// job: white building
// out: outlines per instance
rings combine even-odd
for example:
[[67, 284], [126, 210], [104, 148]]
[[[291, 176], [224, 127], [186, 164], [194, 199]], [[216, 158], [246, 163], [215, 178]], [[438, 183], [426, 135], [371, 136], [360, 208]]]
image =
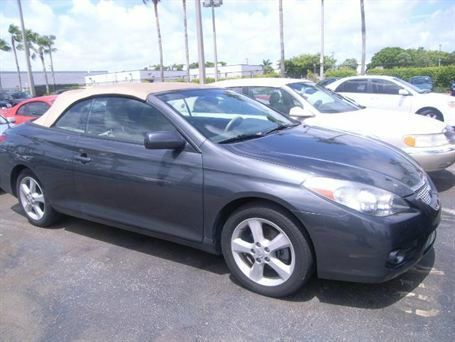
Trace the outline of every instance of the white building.
[[[149, 82], [160, 81], [160, 71], [152, 70], [134, 70], [130, 71], [125, 71], [99, 74], [99, 75], [93, 73], [84, 77], [86, 85], [107, 84], [111, 84], [133, 82], [140, 82], [147, 81]], [[241, 64], [237, 65], [218, 66], [218, 79], [246, 77], [252, 77], [263, 74], [263, 69], [261, 65], [253, 65]], [[187, 74], [186, 71], [168, 70], [164, 70], [164, 77], [166, 81], [186, 81]], [[206, 68], [206, 78], [215, 78], [215, 67]], [[190, 69], [190, 80], [194, 80], [199, 78], [199, 69]]]

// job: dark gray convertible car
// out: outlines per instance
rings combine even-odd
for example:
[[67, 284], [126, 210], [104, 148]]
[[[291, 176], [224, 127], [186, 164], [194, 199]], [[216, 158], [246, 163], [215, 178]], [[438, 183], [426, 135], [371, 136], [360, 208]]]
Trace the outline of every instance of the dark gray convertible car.
[[285, 296], [297, 290], [314, 274], [322, 278], [364, 282], [383, 282], [408, 270], [432, 247], [440, 217], [440, 206], [437, 191], [429, 178], [414, 161], [399, 151], [381, 142], [339, 132], [303, 126], [244, 96], [225, 90], [180, 83], [155, 83], [92, 88], [67, 92], [59, 96], [48, 112], [35, 121], [10, 129], [0, 135], [0, 186], [17, 197], [29, 221], [36, 226], [50, 226], [63, 213], [192, 246], [213, 253], [222, 253], [231, 272], [245, 288], [270, 296]]

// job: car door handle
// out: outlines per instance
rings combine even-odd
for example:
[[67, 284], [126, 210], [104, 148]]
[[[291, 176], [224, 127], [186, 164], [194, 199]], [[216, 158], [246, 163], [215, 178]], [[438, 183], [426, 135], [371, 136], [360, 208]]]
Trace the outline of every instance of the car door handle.
[[81, 154], [75, 157], [74, 159], [79, 162], [83, 164], [89, 163], [91, 160], [91, 158], [85, 153], [81, 153]]

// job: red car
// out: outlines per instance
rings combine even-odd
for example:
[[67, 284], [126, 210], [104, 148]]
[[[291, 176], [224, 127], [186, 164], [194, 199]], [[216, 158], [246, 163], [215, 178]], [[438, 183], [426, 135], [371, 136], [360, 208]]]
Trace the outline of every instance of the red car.
[[47, 111], [56, 99], [57, 95], [52, 95], [46, 96], [32, 98], [21, 102], [13, 107], [7, 109], [3, 111], [3, 116], [7, 117], [11, 117], [16, 119], [15, 124], [19, 124], [23, 123], [27, 121], [33, 120], [39, 117]]

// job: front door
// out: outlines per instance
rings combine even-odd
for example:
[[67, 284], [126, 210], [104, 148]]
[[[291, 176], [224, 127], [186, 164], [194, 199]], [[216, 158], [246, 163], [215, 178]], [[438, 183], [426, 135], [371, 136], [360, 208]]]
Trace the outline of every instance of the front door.
[[79, 137], [79, 149], [75, 157], [74, 175], [77, 191], [83, 205], [83, 212], [91, 217], [111, 220], [126, 225], [172, 235], [194, 241], [201, 241], [203, 233], [203, 210], [202, 187], [203, 183], [202, 156], [188, 144], [183, 151], [165, 150], [148, 150], [143, 146], [145, 132], [177, 130], [157, 109], [150, 105], [135, 99], [115, 96], [93, 98], [85, 133]]

